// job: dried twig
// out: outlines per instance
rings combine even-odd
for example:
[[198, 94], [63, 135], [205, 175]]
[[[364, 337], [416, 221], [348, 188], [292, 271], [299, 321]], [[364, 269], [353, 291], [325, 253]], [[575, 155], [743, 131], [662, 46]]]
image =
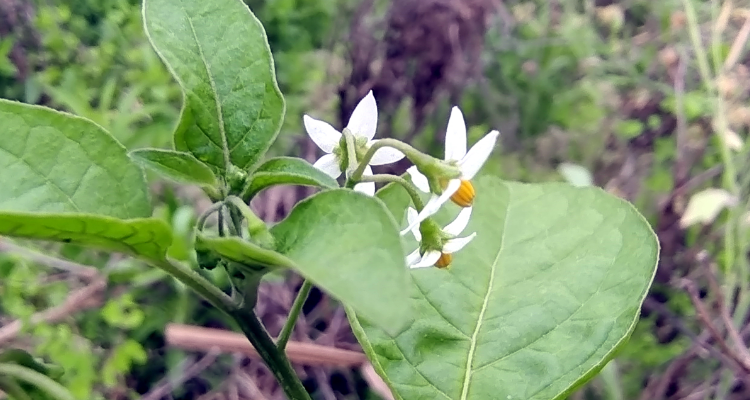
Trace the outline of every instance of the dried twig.
[[182, 375], [173, 380], [168, 377], [164, 378], [156, 387], [141, 397], [141, 400], [158, 400], [170, 394], [176, 386], [180, 386], [185, 382], [201, 373], [204, 370], [214, 363], [219, 353], [219, 349], [212, 349], [198, 361], [194, 363], [185, 369]]
[[[35, 314], [31, 316], [28, 322], [31, 326], [42, 322], [53, 323], [62, 319], [77, 311], [93, 307], [101, 303], [95, 296], [106, 287], [106, 282], [103, 278], [99, 278], [88, 285], [74, 292], [60, 305]], [[0, 344], [9, 341], [18, 335], [23, 328], [24, 322], [20, 320], [16, 320], [0, 328]]]
[[0, 239], [0, 252], [14, 253], [25, 257], [33, 261], [53, 268], [71, 273], [80, 276], [89, 280], [93, 280], [99, 276], [99, 272], [96, 268], [57, 258], [45, 255], [29, 249], [13, 244], [6, 240]]
[[[225, 330], [178, 324], [168, 324], [165, 330], [165, 336], [167, 343], [173, 346], [185, 349], [205, 351], [213, 347], [217, 348], [222, 352], [238, 352], [253, 358], [258, 358], [257, 352], [243, 335]], [[348, 367], [359, 366], [368, 361], [363, 353], [309, 343], [293, 342], [289, 341], [286, 352], [292, 362], [306, 365], [333, 366]]]

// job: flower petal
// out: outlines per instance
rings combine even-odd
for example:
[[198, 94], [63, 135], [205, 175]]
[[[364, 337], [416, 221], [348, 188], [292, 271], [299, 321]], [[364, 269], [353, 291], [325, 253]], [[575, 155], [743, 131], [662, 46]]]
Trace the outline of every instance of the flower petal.
[[[375, 153], [368, 164], [373, 165], [381, 165], [393, 163], [398, 161], [404, 158], [405, 156], [402, 152], [394, 148], [390, 147], [380, 147]], [[379, 140], [372, 140], [368, 145], [370, 146]]]
[[[373, 197], [375, 193], [375, 182], [362, 182], [355, 185], [354, 190], [368, 195]], [[363, 176], [369, 176], [373, 175], [372, 167], [366, 166], [363, 172]]]
[[326, 122], [315, 119], [304, 114], [303, 120], [306, 131], [315, 144], [325, 152], [327, 153], [331, 153], [335, 147], [339, 144], [342, 134]]
[[[407, 221], [410, 227], [413, 221], [415, 221], [418, 216], [418, 212], [414, 208], [410, 207], [407, 210]], [[416, 225], [411, 231], [418, 242], [421, 242], [422, 238], [421, 237], [421, 233], [419, 229], [419, 225]], [[409, 230], [405, 230], [400, 234], [403, 236]]]
[[444, 232], [453, 236], [459, 235], [466, 227], [470, 219], [472, 207], [467, 207], [462, 209], [458, 216], [449, 224], [443, 229]]
[[419, 249], [417, 249], [413, 251], [413, 252], [406, 256], [406, 262], [407, 266], [411, 267], [413, 265], [417, 263], [421, 260], [421, 256], [419, 253]]
[[447, 127], [445, 141], [445, 159], [446, 161], [450, 160], [459, 161], [466, 155], [467, 135], [466, 125], [462, 113], [458, 107], [454, 106], [451, 111]]
[[416, 166], [411, 166], [413, 167], [408, 168], [407, 171], [411, 177], [412, 183], [420, 190], [426, 193], [430, 193], [430, 189], [428, 180], [426, 176], [419, 172]]
[[376, 132], [378, 111], [374, 96], [370, 90], [367, 95], [360, 101], [353, 111], [349, 121], [347, 127], [355, 137], [363, 137], [369, 140], [373, 138]]
[[476, 231], [470, 235], [466, 237], [461, 238], [457, 238], [451, 239], [446, 242], [443, 247], [443, 253], [450, 254], [456, 252], [460, 250], [470, 242], [473, 240], [476, 235]]
[[374, 196], [375, 194], [375, 183], [373, 182], [362, 182], [364, 183], [359, 183], [354, 186], [354, 190], [368, 195], [370, 196]]
[[406, 230], [412, 230], [416, 226], [429, 217], [435, 214], [439, 210], [442, 205], [446, 203], [453, 194], [457, 191], [461, 184], [460, 179], [450, 180], [446, 188], [440, 196], [433, 195], [419, 214], [416, 220], [409, 224]]
[[472, 179], [485, 163], [495, 146], [499, 132], [495, 130], [493, 130], [477, 142], [459, 162], [459, 167], [462, 174], [462, 179], [468, 180]]
[[430, 250], [423, 255], [420, 261], [410, 266], [413, 269], [418, 268], [431, 267], [437, 262], [441, 255], [441, 252], [433, 250]]
[[339, 161], [335, 155], [331, 154], [324, 155], [315, 162], [313, 166], [318, 169], [335, 179], [339, 177], [342, 172], [340, 168]]

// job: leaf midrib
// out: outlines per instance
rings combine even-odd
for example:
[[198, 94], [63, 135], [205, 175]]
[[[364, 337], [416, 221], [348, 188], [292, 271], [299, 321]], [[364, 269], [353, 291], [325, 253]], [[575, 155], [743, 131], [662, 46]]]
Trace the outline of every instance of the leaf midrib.
[[477, 338], [482, 326], [482, 322], [489, 303], [489, 299], [493, 290], [496, 267], [500, 256], [505, 246], [505, 234], [509, 217], [510, 200], [506, 206], [501, 239], [501, 245], [491, 266], [490, 276], [487, 288], [487, 292], [483, 300], [482, 308], [480, 310], [475, 328], [470, 341], [470, 347], [468, 352], [462, 391], [460, 399], [465, 400], [468, 398], [469, 385], [471, 380], [473, 359], [476, 351]]
[[184, 8], [182, 8], [191, 30], [192, 35], [198, 50], [199, 55], [202, 62], [214, 96], [215, 105], [217, 110], [217, 114], [222, 147], [222, 151], [224, 160], [224, 169], [228, 171], [231, 164], [228, 145], [223, 117], [223, 109], [219, 97], [216, 85], [201, 45], [198, 39], [191, 17]]

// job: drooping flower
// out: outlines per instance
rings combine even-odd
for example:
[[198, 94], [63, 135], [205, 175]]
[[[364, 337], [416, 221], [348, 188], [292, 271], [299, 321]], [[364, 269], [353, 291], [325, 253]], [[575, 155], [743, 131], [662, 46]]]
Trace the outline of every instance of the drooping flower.
[[[445, 147], [445, 162], [458, 168], [460, 175], [453, 179], [438, 179], [439, 190], [431, 190], [429, 180], [415, 165], [406, 170], [410, 175], [415, 186], [424, 192], [433, 194], [423, 209], [406, 230], [410, 230], [435, 213], [450, 199], [456, 204], [462, 207], [472, 207], [475, 194], [475, 190], [470, 180], [474, 177], [484, 164], [493, 150], [499, 135], [498, 130], [493, 130], [483, 137], [467, 153], [467, 134], [466, 125], [462, 113], [458, 107], [453, 107], [450, 115], [446, 132]], [[442, 189], [442, 193], [433, 193]]]
[[[304, 114], [303, 120], [307, 133], [316, 145], [326, 153], [313, 164], [313, 165], [336, 180], [347, 167], [349, 162], [344, 136], [329, 124]], [[376, 132], [378, 111], [375, 99], [371, 90], [356, 106], [345, 129], [349, 130], [355, 138], [355, 152], [358, 158], [361, 158], [370, 146], [378, 140], [372, 140]], [[392, 163], [400, 160], [405, 156], [401, 151], [388, 147], [383, 147], [376, 151], [365, 170], [363, 175], [372, 175], [371, 165], [382, 165]], [[375, 194], [375, 184], [371, 182], [365, 182], [355, 185], [355, 190], [371, 195]]]
[[[447, 268], [452, 262], [452, 254], [460, 250], [464, 247], [476, 236], [476, 232], [464, 237], [458, 237], [468, 224], [472, 211], [472, 207], [468, 207], [461, 210], [461, 211], [454, 221], [436, 232], [432, 232], [436, 237], [423, 241], [423, 235], [418, 226], [414, 227], [411, 231], [416, 239], [420, 243], [418, 248], [406, 257], [407, 265], [411, 268], [420, 268], [434, 266], [441, 268]], [[412, 226], [418, 215], [417, 211], [410, 207], [407, 211], [407, 220], [410, 226]]]

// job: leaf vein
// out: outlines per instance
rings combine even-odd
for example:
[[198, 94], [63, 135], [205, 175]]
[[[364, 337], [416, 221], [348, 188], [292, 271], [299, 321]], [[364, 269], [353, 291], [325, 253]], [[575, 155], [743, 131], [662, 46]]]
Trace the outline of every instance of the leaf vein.
[[204, 67], [213, 93], [217, 112], [218, 122], [221, 139], [221, 146], [225, 163], [224, 169], [228, 169], [231, 164], [226, 135], [226, 128], [224, 124], [222, 104], [220, 100], [215, 81], [212, 74], [201, 45], [197, 37], [194, 25], [190, 16], [183, 7], [183, 10], [189, 25], [198, 50], [199, 55]]

